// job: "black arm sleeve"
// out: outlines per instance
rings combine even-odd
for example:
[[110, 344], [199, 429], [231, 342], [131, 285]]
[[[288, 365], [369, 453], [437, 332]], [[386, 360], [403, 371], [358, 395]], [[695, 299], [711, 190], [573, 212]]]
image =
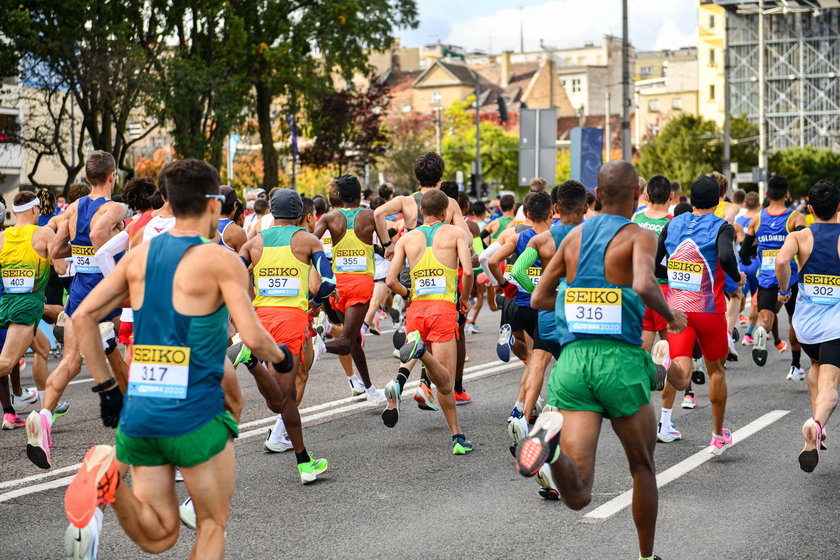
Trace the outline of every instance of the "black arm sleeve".
[[480, 238], [484, 241], [486, 242], [487, 238], [488, 238], [492, 235], [491, 234], [488, 230], [485, 229], [481, 231]]
[[378, 245], [373, 245], [374, 253], [384, 258], [385, 254], [385, 250], [382, 246], [377, 244]]
[[751, 257], [753, 253], [753, 249], [755, 240], [755, 236], [751, 235], [745, 233], [745, 236], [740, 248], [739, 254], [741, 261], [744, 265], [751, 265]]
[[659, 236], [655, 265], [655, 274], [658, 279], [667, 279], [667, 267], [665, 263], [667, 262], [667, 250], [665, 246], [665, 241], [667, 237], [668, 229], [668, 224], [666, 224]]
[[733, 243], [734, 241], [735, 231], [732, 225], [727, 223], [720, 228], [717, 239], [717, 245], [720, 264], [726, 274], [736, 281], [740, 281], [740, 273], [735, 255]]

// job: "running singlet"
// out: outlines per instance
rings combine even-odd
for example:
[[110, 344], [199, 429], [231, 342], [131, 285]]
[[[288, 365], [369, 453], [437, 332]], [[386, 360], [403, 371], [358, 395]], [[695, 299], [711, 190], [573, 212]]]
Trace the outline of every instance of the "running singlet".
[[[550, 351], [554, 354], [554, 346], [559, 346], [558, 332], [556, 326], [556, 321], [555, 312], [550, 310], [539, 310], [538, 317], [538, 326], [541, 339], [549, 345]], [[577, 226], [558, 224], [553, 226], [549, 230], [554, 240], [555, 244], [555, 248], [559, 247], [562, 241], [570, 231]], [[559, 284], [562, 288], [565, 284], [564, 277]]]
[[717, 247], [717, 240], [720, 229], [726, 224], [725, 220], [712, 214], [695, 215], [687, 212], [676, 217], [669, 224], [665, 244], [668, 255], [667, 272], [669, 289], [667, 297], [670, 307], [679, 309], [685, 312], [710, 313], [721, 313], [725, 311], [725, 303], [724, 294], [725, 274], [720, 265]]
[[[515, 257], [518, 258], [527, 247], [529, 241], [537, 234], [532, 227], [519, 234], [515, 249]], [[543, 269], [540, 259], [537, 259], [534, 264], [527, 269], [527, 274], [531, 282], [536, 286], [540, 281]], [[515, 303], [521, 307], [531, 307], [531, 294], [518, 285], [518, 291], [515, 297]], [[513, 265], [507, 265], [509, 268]]]
[[49, 280], [50, 270], [50, 261], [39, 256], [32, 245], [32, 237], [39, 226], [33, 225], [9, 227], [4, 232], [4, 241], [3, 248], [0, 252], [0, 274], [2, 278], [2, 285], [5, 294], [17, 294], [38, 293], [43, 296]]
[[632, 288], [608, 283], [605, 278], [604, 254], [609, 244], [618, 232], [632, 222], [624, 217], [608, 214], [602, 214], [582, 223], [581, 243], [575, 280], [567, 284], [561, 283], [558, 289], [555, 311], [559, 343], [561, 347], [578, 340], [589, 339], [602, 339], [615, 340], [637, 346], [641, 345], [642, 322], [646, 306]]
[[174, 216], [170, 217], [165, 217], [159, 215], [152, 218], [143, 230], [143, 242], [148, 242], [158, 236], [168, 231], [174, 227], [176, 220]]
[[141, 308], [135, 310], [134, 340], [127, 392], [124, 401], [119, 424], [120, 431], [132, 437], [160, 438], [178, 436], [194, 431], [224, 412], [224, 395], [221, 385], [223, 375], [227, 339], [228, 313], [225, 304], [209, 315], [195, 316], [183, 315], [175, 311], [173, 303], [173, 278], [184, 254], [190, 247], [211, 242], [202, 236], [176, 237], [166, 233], [151, 240], [146, 264], [143, 303]]
[[346, 220], [346, 231], [342, 239], [333, 245], [333, 270], [337, 273], [364, 274], [374, 276], [373, 246], [363, 243], [356, 235], [354, 230], [355, 218], [362, 208], [348, 209], [339, 208], [339, 212], [343, 214]]
[[810, 228], [813, 238], [813, 251], [801, 269], [799, 276], [799, 288], [796, 304], [796, 310], [792, 319], [797, 338], [802, 342], [808, 344], [817, 344], [834, 340], [840, 338], [837, 325], [840, 324], [840, 256], [838, 256], [838, 241], [840, 237], [840, 223], [814, 223]]
[[332, 261], [332, 256], [333, 246], [331, 234], [329, 230], [330, 229], [326, 229], [321, 239], [322, 245], [324, 249], [325, 256]]
[[[763, 288], [772, 288], [778, 285], [775, 269], [775, 259], [785, 240], [790, 231], [790, 223], [795, 211], [787, 209], [779, 215], [775, 216], [769, 213], [766, 209], [762, 209], [756, 231], [756, 237], [760, 267], [758, 274], [759, 286]], [[791, 285], [797, 283], [798, 275], [798, 266], [794, 258], [791, 262]]]
[[714, 214], [716, 216], [723, 219], [725, 218], [725, 211], [727, 203], [725, 200], [724, 201], [720, 201], [715, 209]]
[[226, 219], [220, 219], [217, 228], [220, 234], [219, 244], [231, 250], [235, 250], [224, 242], [224, 234], [225, 230], [234, 220], [224, 218]]
[[[86, 196], [78, 199], [76, 229], [74, 238], [71, 242], [71, 253], [76, 274], [90, 274], [99, 275], [99, 281], [103, 278], [94, 258], [95, 252], [90, 239], [90, 231], [91, 219], [97, 210], [110, 199], [103, 197], [95, 199]], [[115, 259], [117, 262], [123, 253], [119, 253]]]
[[[645, 215], [644, 211], [634, 214], [632, 221], [641, 227], [641, 228], [650, 230], [660, 236], [664, 227], [674, 218], [670, 214], [662, 218], [650, 218]], [[658, 279], [659, 285], [667, 285], [667, 279]]]
[[510, 222], [515, 219], [511, 217], [505, 217], [503, 216], [497, 219], [499, 226], [497, 230], [491, 237], [491, 241], [495, 241], [507, 227]]
[[294, 254], [290, 245], [293, 235], [299, 231], [306, 231], [306, 228], [287, 225], [276, 227], [261, 231], [264, 247], [260, 258], [253, 268], [253, 275], [255, 291], [254, 307], [291, 307], [306, 311], [308, 307], [309, 292], [308, 285], [311, 264], [300, 261]]
[[443, 264], [435, 257], [432, 246], [434, 234], [442, 224], [439, 222], [431, 226], [423, 225], [418, 228], [426, 236], [426, 246], [422, 257], [411, 270], [410, 274], [411, 278], [412, 301], [446, 301], [455, 303], [457, 296], [458, 271]]

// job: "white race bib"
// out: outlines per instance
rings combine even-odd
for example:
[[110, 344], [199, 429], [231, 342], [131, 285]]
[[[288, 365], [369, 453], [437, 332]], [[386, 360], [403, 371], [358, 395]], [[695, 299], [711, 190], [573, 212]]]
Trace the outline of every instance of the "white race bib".
[[807, 274], [803, 276], [801, 288], [803, 295], [808, 296], [812, 303], [824, 305], [834, 305], [840, 302], [840, 276], [830, 275], [823, 275]]
[[366, 271], [366, 256], [342, 256], [340, 257], [334, 257], [335, 268], [337, 272], [362, 272]]
[[542, 267], [531, 267], [527, 269], [527, 274], [534, 286], [538, 285], [541, 279], [542, 271]]
[[97, 274], [101, 273], [100, 269], [94, 258], [95, 251], [92, 247], [73, 245], [71, 246], [72, 262], [75, 268], [76, 273], [91, 274]]
[[2, 269], [2, 280], [5, 293], [13, 294], [30, 293], [34, 290], [35, 283], [34, 270], [30, 269]]
[[415, 278], [414, 285], [415, 294], [419, 296], [434, 294], [444, 294], [446, 291], [446, 276], [425, 276], [427, 277]]
[[780, 250], [763, 250], [761, 257], [761, 270], [766, 271], [772, 271], [775, 275], [775, 267], [776, 257]]
[[704, 265], [700, 263], [696, 263], [674, 260], [669, 260], [667, 268], [669, 288], [691, 291], [700, 291], [701, 287]]
[[574, 333], [589, 334], [620, 334], [622, 330], [622, 292], [620, 288], [567, 288], [564, 301], [564, 309], [569, 331]]
[[513, 264], [506, 264], [505, 267], [503, 276], [505, 280], [517, 286], [520, 286], [512, 276]]
[[135, 345], [133, 349], [132, 360], [129, 371], [128, 395], [138, 397], [154, 397], [172, 399], [186, 399], [189, 377], [189, 370], [190, 348], [149, 345]]
[[294, 277], [260, 277], [258, 280], [258, 288], [261, 296], [268, 297], [293, 297], [299, 295], [300, 287], [300, 278]]

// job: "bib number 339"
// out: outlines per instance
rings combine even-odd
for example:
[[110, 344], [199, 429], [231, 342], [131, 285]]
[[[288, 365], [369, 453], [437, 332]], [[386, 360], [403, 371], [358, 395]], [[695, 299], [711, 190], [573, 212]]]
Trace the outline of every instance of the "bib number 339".
[[565, 294], [564, 307], [566, 320], [570, 332], [584, 334], [620, 334], [622, 327], [622, 291], [617, 288], [568, 288]]
[[129, 371], [128, 395], [138, 397], [152, 397], [172, 399], [186, 399], [189, 377], [189, 368], [190, 348], [149, 345], [137, 345], [133, 347], [132, 360]]

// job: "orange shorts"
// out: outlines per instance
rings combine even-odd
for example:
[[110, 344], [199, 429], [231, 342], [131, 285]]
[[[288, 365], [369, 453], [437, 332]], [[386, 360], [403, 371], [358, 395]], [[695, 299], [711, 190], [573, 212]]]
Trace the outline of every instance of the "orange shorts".
[[308, 331], [308, 313], [298, 308], [290, 307], [257, 307], [256, 313], [263, 327], [269, 332], [276, 342], [286, 344], [293, 355], [302, 357]]
[[459, 338], [458, 311], [454, 302], [434, 300], [422, 300], [411, 303], [406, 312], [406, 332], [419, 331], [424, 343], [446, 342], [450, 340]]
[[374, 286], [374, 282], [373, 277], [367, 274], [336, 273], [336, 288], [340, 297], [340, 301], [330, 297], [330, 304], [333, 309], [344, 313], [347, 307], [363, 303], [369, 303], [372, 298]]

